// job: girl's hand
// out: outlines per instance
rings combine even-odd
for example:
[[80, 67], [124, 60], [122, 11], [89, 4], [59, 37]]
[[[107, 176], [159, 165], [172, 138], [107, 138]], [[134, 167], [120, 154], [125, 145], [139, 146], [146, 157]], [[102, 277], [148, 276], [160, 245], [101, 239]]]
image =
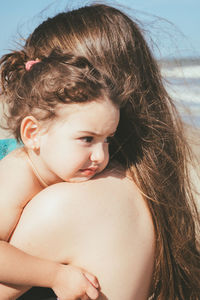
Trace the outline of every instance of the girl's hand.
[[99, 290], [98, 292], [99, 285], [98, 281], [95, 276], [76, 267], [69, 265], [60, 264], [58, 270], [55, 275], [54, 280], [52, 287], [53, 290], [57, 296], [59, 300], [74, 300], [79, 299], [83, 300], [92, 299], [97, 299], [99, 295]]

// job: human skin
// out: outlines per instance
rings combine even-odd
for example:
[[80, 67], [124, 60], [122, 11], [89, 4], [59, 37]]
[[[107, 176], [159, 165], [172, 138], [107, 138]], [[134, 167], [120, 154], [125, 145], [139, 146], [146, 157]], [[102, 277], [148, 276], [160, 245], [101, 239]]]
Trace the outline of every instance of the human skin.
[[[89, 181], [81, 183], [59, 183], [44, 190], [33, 199], [25, 208], [19, 223], [11, 239], [11, 244], [33, 255], [64, 263], [69, 263], [89, 271], [97, 276], [101, 287], [101, 296], [97, 299], [122, 300], [144, 300], [148, 298], [154, 263], [154, 231], [151, 216], [148, 208], [138, 189], [132, 180], [125, 176], [125, 172], [118, 165], [117, 168], [108, 169]], [[0, 286], [1, 299], [13, 299], [21, 294], [20, 288], [16, 289]]]
[[[0, 189], [1, 193], [0, 202], [0, 209], [3, 213], [0, 220], [0, 282], [6, 284], [33, 285], [53, 288], [57, 296], [62, 300], [67, 299], [75, 299], [89, 290], [89, 294], [94, 300], [99, 295], [94, 287], [97, 279], [90, 274], [90, 281], [86, 280], [86, 272], [79, 272], [79, 276], [73, 276], [78, 270], [51, 261], [38, 259], [36, 257], [30, 256], [9, 245], [7, 242], [20, 218], [22, 211], [29, 201], [46, 186], [55, 183], [64, 181], [71, 182], [76, 182], [88, 180], [105, 168], [109, 160], [109, 141], [116, 131], [119, 120], [119, 109], [109, 98], [103, 97], [92, 101], [81, 103], [72, 103], [68, 105], [58, 105], [56, 111], [57, 117], [53, 120], [46, 120], [46, 122], [39, 122], [34, 116], [28, 116], [23, 119], [21, 127], [21, 132], [25, 142], [25, 146], [7, 155], [0, 163]], [[67, 277], [70, 277], [70, 269], [71, 271], [71, 277], [77, 279], [70, 287], [76, 287], [68, 298], [69, 288]], [[59, 273], [60, 281], [56, 280], [57, 285], [54, 284], [55, 273]], [[90, 290], [94, 290], [94, 299], [90, 291]]]

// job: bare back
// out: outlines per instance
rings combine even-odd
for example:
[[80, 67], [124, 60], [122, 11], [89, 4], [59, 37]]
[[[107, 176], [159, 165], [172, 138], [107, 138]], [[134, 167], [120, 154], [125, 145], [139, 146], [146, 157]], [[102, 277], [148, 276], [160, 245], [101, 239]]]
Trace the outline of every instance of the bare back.
[[18, 222], [22, 212], [27, 203], [31, 200], [33, 196], [41, 191], [42, 187], [37, 178], [33, 172], [28, 162], [26, 152], [21, 148], [16, 150], [15, 150], [10, 153], [0, 161], [0, 205], [1, 216], [0, 223], [0, 240], [4, 240], [7, 241], [15, 227]]

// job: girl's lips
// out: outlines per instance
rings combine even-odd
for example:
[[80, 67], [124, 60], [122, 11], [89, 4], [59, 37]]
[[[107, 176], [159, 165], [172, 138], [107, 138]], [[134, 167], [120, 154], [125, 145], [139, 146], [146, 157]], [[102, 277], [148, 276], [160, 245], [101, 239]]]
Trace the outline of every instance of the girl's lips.
[[82, 174], [86, 176], [90, 176], [95, 174], [97, 170], [97, 168], [93, 167], [89, 168], [83, 169], [80, 170]]

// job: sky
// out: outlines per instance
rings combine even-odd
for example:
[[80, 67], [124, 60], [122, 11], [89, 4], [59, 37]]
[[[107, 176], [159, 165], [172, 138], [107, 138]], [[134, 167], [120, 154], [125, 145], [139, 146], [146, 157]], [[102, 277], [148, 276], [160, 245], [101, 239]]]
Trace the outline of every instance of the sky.
[[[101, 1], [101, 2], [113, 5], [120, 4], [127, 7], [126, 12], [130, 15], [135, 17], [143, 22], [148, 40], [149, 35], [157, 45], [160, 51], [154, 46], [155, 54], [162, 57], [176, 57], [180, 56], [185, 57], [200, 57], [200, 36], [199, 32], [200, 28], [200, 0], [135, 0]], [[22, 37], [26, 37], [40, 23], [49, 16], [51, 16], [67, 8], [72, 9], [85, 5], [89, 1], [81, 0], [0, 0], [0, 56], [16, 48], [16, 41], [20, 41]]]

